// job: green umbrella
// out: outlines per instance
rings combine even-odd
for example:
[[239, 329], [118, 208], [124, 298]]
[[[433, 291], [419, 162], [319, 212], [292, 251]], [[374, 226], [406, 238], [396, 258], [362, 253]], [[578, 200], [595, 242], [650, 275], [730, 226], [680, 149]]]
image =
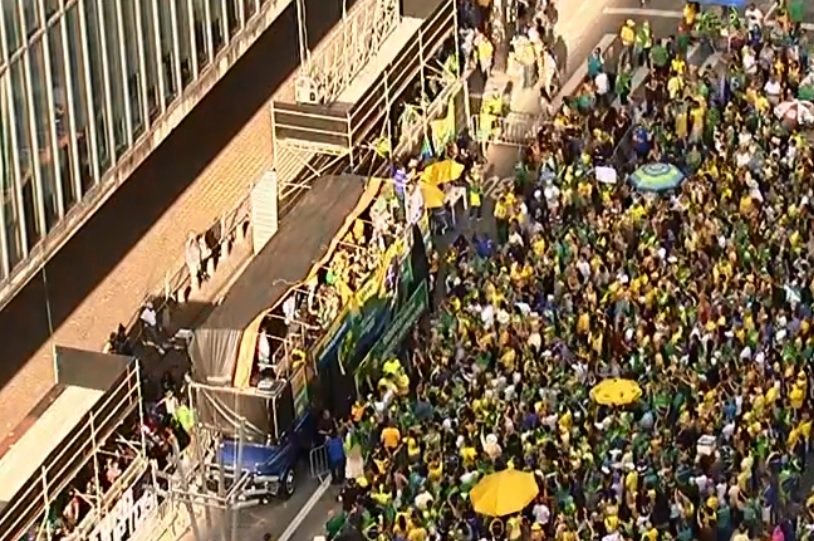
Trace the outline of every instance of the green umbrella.
[[657, 192], [661, 192], [674, 189], [678, 187], [684, 178], [684, 173], [674, 165], [662, 163], [652, 163], [642, 166], [630, 175], [630, 181], [636, 188], [642, 191]]

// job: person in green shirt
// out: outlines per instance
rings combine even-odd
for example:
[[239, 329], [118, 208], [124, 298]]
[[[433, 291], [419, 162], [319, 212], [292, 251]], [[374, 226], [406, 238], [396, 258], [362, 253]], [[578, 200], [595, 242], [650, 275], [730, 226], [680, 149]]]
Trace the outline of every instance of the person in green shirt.
[[662, 76], [666, 75], [670, 62], [670, 56], [666, 46], [662, 40], [654, 45], [650, 51], [650, 59], [651, 67], [654, 67], [658, 73]]
[[646, 19], [637, 29], [635, 43], [635, 49], [637, 53], [637, 62], [640, 67], [650, 62], [650, 53], [653, 46], [653, 39], [649, 23]]
[[615, 83], [615, 93], [622, 105], [627, 105], [629, 96], [632, 88], [632, 82], [633, 74], [631, 66], [628, 64], [621, 69], [617, 76]]

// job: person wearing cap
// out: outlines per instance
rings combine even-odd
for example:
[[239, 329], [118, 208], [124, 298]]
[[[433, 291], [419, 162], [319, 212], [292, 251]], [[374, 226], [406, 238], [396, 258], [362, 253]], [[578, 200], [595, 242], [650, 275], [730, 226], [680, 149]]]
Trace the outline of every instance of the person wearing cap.
[[620, 29], [619, 36], [624, 49], [624, 54], [623, 58], [628, 62], [635, 62], [634, 49], [636, 42], [636, 22], [629, 18]]

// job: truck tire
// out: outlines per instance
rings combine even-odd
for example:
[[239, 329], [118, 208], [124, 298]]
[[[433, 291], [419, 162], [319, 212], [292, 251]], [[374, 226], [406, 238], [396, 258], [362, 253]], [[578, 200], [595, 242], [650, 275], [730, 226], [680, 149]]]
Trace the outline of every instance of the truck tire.
[[296, 479], [294, 469], [292, 468], [285, 473], [282, 477], [282, 487], [281, 496], [286, 499], [291, 497], [294, 493], [296, 488]]

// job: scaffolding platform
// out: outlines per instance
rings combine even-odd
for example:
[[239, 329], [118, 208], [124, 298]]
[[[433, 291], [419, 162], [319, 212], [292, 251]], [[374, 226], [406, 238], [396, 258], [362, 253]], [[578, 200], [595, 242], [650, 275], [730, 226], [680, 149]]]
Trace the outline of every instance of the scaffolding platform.
[[349, 157], [353, 166], [354, 151], [378, 137], [392, 106], [398, 102], [416, 79], [425, 65], [435, 56], [449, 38], [454, 36], [456, 25], [456, 0], [443, 0], [432, 15], [427, 18], [403, 17], [376, 54], [332, 103], [320, 105], [283, 102], [272, 102], [272, 126], [275, 145], [281, 144], [321, 154]]
[[[64, 347], [55, 347], [55, 358], [58, 386], [62, 389], [60, 395], [37, 422], [0, 460], [0, 537], [3, 541], [23, 538], [33, 529], [48, 525], [49, 507], [56, 504], [65, 489], [77, 480], [79, 474], [90, 463], [94, 465], [93, 479], [100, 475], [98, 468], [106, 459], [99, 456], [103, 445], [133, 412], [137, 411], [141, 402], [141, 391], [138, 361], [134, 358], [80, 350]], [[92, 502], [91, 514], [102, 517], [115, 503], [115, 497], [104, 497]], [[77, 486], [77, 490], [84, 490], [85, 486]], [[36, 539], [48, 539], [37, 534]]]

